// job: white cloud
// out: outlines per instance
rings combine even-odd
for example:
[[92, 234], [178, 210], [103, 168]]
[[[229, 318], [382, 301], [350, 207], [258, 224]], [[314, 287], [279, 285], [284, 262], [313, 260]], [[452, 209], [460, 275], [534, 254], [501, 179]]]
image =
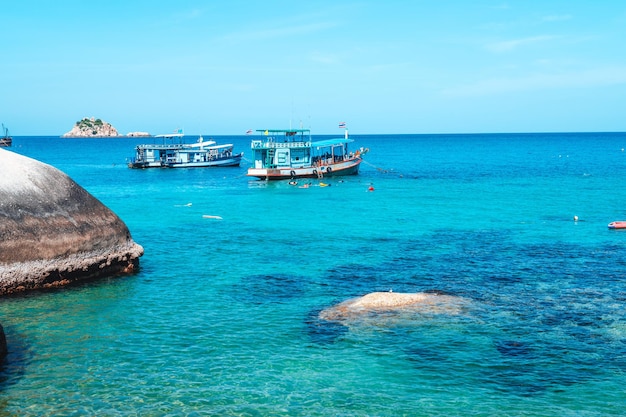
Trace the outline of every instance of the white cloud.
[[544, 42], [552, 40], [556, 38], [555, 36], [545, 35], [541, 35], [539, 36], [529, 37], [518, 39], [511, 40], [492, 43], [485, 46], [487, 50], [498, 53], [508, 52], [522, 46]]
[[586, 88], [626, 84], [626, 67], [607, 67], [567, 73], [533, 74], [527, 76], [494, 78], [479, 81], [474, 83], [445, 89], [441, 91], [443, 96], [452, 97], [462, 97], [481, 96], [510, 93], [514, 92], [533, 91], [551, 89], [576, 88]]
[[326, 54], [319, 52], [312, 52], [309, 57], [311, 61], [318, 63], [325, 64], [329, 65], [338, 63], [340, 61], [337, 57], [337, 55], [331, 54]]
[[281, 27], [269, 29], [262, 29], [254, 31], [243, 31], [226, 35], [222, 38], [225, 40], [242, 42], [240, 41], [263, 40], [278, 38], [287, 38], [293, 36], [318, 32], [336, 26], [334, 23], [328, 22], [324, 22], [320, 23], [314, 23]]
[[572, 15], [552, 15], [548, 16], [544, 16], [541, 21], [547, 22], [564, 21], [572, 19]]

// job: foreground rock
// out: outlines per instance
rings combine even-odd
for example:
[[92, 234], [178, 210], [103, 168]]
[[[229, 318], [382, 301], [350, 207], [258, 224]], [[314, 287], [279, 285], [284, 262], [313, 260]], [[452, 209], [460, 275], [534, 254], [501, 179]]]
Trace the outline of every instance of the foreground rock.
[[435, 293], [405, 293], [383, 292], [374, 292], [361, 297], [348, 300], [330, 308], [321, 311], [319, 315], [320, 319], [331, 321], [338, 321], [353, 320], [376, 313], [380, 313], [397, 311], [404, 312], [415, 312], [435, 314], [459, 314], [467, 303], [467, 299], [460, 297]]
[[138, 268], [139, 258], [143, 253], [143, 248], [132, 240], [129, 230], [120, 218], [65, 174], [53, 167], [6, 150], [0, 150], [0, 295], [44, 288], [63, 286], [78, 281], [132, 273]]
[[76, 123], [73, 128], [61, 137], [115, 137], [120, 136], [117, 130], [111, 124], [92, 117], [93, 118], [84, 118]]

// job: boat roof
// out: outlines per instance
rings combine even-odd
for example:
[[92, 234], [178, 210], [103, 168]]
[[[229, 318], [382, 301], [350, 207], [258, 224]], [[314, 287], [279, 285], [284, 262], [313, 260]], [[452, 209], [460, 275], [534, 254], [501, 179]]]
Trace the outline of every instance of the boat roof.
[[187, 147], [209, 147], [216, 144], [217, 143], [213, 140], [210, 140], [204, 141], [186, 144]]
[[221, 144], [223, 145], [210, 146], [211, 149], [221, 149], [233, 147], [233, 144]]
[[161, 138], [161, 137], [166, 138], [182, 137], [185, 135], [182, 133], [174, 133], [170, 134], [162, 134], [154, 136], [154, 137]]
[[214, 141], [212, 145], [208, 142], [204, 142], [204, 146], [198, 146], [201, 144], [195, 144], [191, 146], [185, 146], [180, 149], [181, 151], [186, 152], [197, 152], [200, 150], [209, 150], [224, 149], [233, 147], [233, 145], [231, 144], [227, 144], [215, 145]]
[[281, 133], [310, 133], [310, 129], [258, 129], [255, 131], [262, 133], [272, 134]]
[[325, 147], [338, 145], [355, 142], [351, 139], [341, 138], [332, 138], [334, 139], [330, 139], [312, 142], [310, 146], [319, 147]]

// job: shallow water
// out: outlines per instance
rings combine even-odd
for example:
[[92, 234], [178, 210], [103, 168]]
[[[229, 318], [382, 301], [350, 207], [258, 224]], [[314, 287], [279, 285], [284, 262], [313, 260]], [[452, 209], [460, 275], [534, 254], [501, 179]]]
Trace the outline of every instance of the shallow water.
[[[563, 415], [620, 415], [626, 398], [626, 284], [626, 232], [607, 230], [609, 221], [626, 219], [622, 187], [626, 172], [626, 134], [456, 135], [355, 135], [356, 144], [371, 149], [358, 176], [327, 180], [331, 187], [296, 188], [285, 182], [267, 183], [246, 178], [247, 161], [239, 168], [160, 170], [130, 170], [124, 163], [141, 139], [105, 139], [15, 138], [12, 150], [60, 168], [118, 214], [129, 227], [134, 239], [145, 248], [139, 274], [61, 290], [0, 300], [0, 318], [8, 338], [10, 354], [2, 372], [0, 415], [142, 415], [303, 415], [314, 416]], [[327, 323], [317, 317], [320, 310], [371, 291], [411, 292], [436, 290], [471, 300], [461, 314], [385, 314], [354, 323]], [[248, 155], [249, 137], [217, 137], [218, 142], [231, 141]], [[205, 219], [203, 215], [221, 216], [223, 220]]]

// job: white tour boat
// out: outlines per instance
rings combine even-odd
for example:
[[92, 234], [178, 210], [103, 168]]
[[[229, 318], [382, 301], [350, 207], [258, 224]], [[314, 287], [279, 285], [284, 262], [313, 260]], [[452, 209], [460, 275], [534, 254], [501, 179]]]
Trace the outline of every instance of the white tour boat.
[[155, 167], [176, 168], [201, 167], [230, 167], [239, 166], [244, 153], [233, 153], [233, 144], [226, 144], [218, 145], [214, 140], [204, 141], [201, 136], [196, 143], [183, 143], [182, 139], [185, 134], [179, 133], [154, 136], [163, 139], [163, 144], [144, 144], [136, 146], [135, 155], [127, 165], [131, 168], [151, 168]]

